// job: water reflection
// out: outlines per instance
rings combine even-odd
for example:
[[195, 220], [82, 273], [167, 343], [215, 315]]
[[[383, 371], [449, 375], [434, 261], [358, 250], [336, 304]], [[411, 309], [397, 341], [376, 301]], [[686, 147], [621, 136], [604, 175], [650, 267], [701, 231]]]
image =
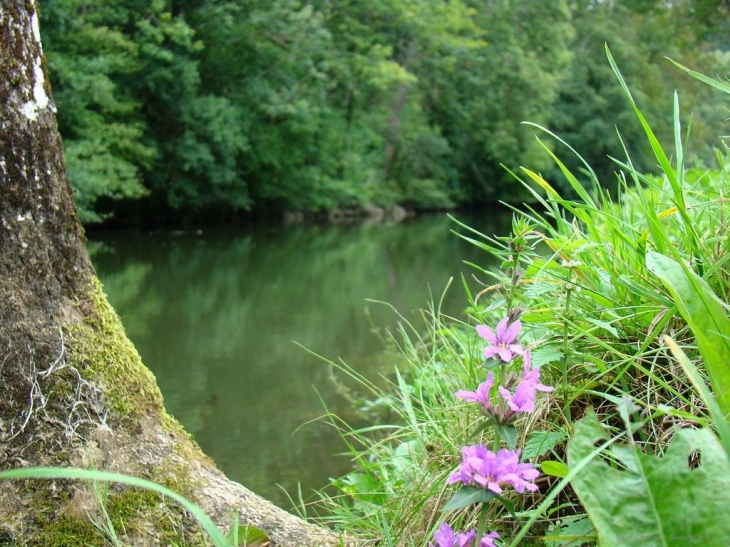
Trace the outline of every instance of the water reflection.
[[[427, 305], [429, 286], [434, 294], [441, 294], [449, 278], [471, 270], [461, 260], [484, 264], [485, 255], [448, 232], [454, 226], [446, 217], [427, 217], [403, 224], [329, 226], [267, 227], [243, 230], [208, 230], [187, 233], [122, 231], [90, 234], [89, 250], [105, 289], [147, 366], [155, 372], [169, 411], [193, 434], [200, 445], [228, 475], [287, 509], [291, 507], [286, 493], [295, 497], [299, 481], [305, 495], [349, 469], [349, 459], [334, 455], [344, 449], [335, 432], [321, 422], [299, 427], [324, 413], [319, 394], [331, 409], [348, 415], [351, 406], [337, 396], [325, 363], [298, 347], [294, 341], [330, 359], [341, 358], [368, 376], [393, 369], [394, 358], [384, 353], [364, 311], [369, 306], [376, 324], [386, 325], [395, 321], [391, 312], [366, 303], [365, 298], [387, 301], [408, 317]], [[458, 282], [446, 298], [445, 308], [457, 314], [465, 302]], [[509, 218], [493, 215], [488, 233], [507, 232]]]

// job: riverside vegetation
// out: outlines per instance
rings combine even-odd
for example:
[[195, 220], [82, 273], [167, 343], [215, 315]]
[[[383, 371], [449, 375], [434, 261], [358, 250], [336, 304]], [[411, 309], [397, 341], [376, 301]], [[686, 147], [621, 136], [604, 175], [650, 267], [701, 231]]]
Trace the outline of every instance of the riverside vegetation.
[[[427, 332], [402, 318], [402, 329], [389, 337], [406, 359], [388, 390], [381, 388], [344, 366], [382, 405], [397, 413], [401, 420], [354, 431], [331, 415], [349, 446], [358, 469], [334, 482], [341, 494], [323, 497], [330, 511], [329, 523], [363, 538], [380, 539], [383, 545], [449, 547], [508, 545], [727, 545], [730, 529], [721, 509], [728, 503], [730, 430], [726, 421], [730, 407], [730, 320], [727, 315], [730, 278], [727, 266], [729, 246], [727, 193], [729, 159], [725, 150], [717, 153], [718, 168], [706, 169], [686, 166], [686, 142], [676, 93], [673, 114], [675, 138], [671, 154], [660, 144], [609, 54], [610, 63], [661, 170], [657, 175], [637, 170], [627, 144], [622, 160], [615, 159], [620, 188], [614, 197], [603, 189], [587, 161], [577, 173], [546, 146], [545, 150], [579, 198], [566, 200], [542, 175], [527, 168], [513, 175], [532, 192], [539, 206], [515, 211], [511, 235], [492, 238], [459, 224], [458, 234], [502, 261], [501, 271], [487, 271], [473, 264], [486, 288], [469, 296], [468, 321], [443, 316], [436, 304], [424, 317]], [[729, 86], [683, 69], [728, 93]]]
[[[679, 71], [660, 70], [664, 55], [710, 74], [728, 73], [728, 4], [720, 0], [591, 0], [536, 2], [529, 0], [336, 0], [153, 0], [40, 0], [42, 35], [69, 175], [84, 224], [116, 219], [129, 222], [176, 222], [227, 217], [247, 212], [259, 215], [400, 206], [421, 209], [492, 204], [501, 199], [517, 204], [533, 197], [499, 166], [529, 165], [547, 176], [567, 198], [573, 193], [522, 121], [529, 120], [551, 128], [578, 148], [605, 184], [613, 186], [611, 156], [622, 154], [613, 126], [619, 123], [628, 142], [639, 143], [640, 128], [630, 123], [633, 115], [603, 57], [603, 43], [608, 42], [662, 142], [672, 142], [671, 99], [664, 90], [679, 89], [693, 115], [693, 135], [700, 161], [712, 161], [709, 144], [722, 130], [718, 97]], [[651, 149], [637, 146], [632, 157], [639, 171], [653, 169]], [[575, 157], [565, 158], [570, 169], [581, 168]]]
[[[474, 264], [480, 279], [492, 279], [475, 295], [464, 284], [469, 303], [465, 322], [442, 315], [437, 301], [425, 318], [426, 331], [402, 319], [401, 330], [390, 337], [406, 361], [385, 390], [343, 365], [336, 365], [370, 391], [372, 401], [398, 415], [400, 419], [354, 431], [332, 414], [328, 416], [350, 447], [357, 470], [332, 481], [341, 494], [321, 496], [329, 515], [322, 520], [347, 535], [377, 545], [454, 547], [505, 545], [727, 545], [730, 524], [724, 516], [730, 484], [730, 390], [730, 320], [728, 316], [730, 237], [727, 223], [728, 153], [717, 151], [717, 169], [688, 166], [678, 95], [674, 96], [674, 144], [671, 154], [661, 145], [609, 54], [609, 61], [661, 172], [651, 174], [637, 169], [627, 143], [621, 160], [615, 159], [620, 189], [615, 196], [604, 190], [595, 171], [578, 156], [584, 168], [575, 172], [546, 145], [545, 150], [577, 198], [567, 199], [543, 176], [529, 168], [512, 174], [532, 194], [537, 206], [515, 211], [511, 235], [490, 237], [458, 224], [459, 235], [501, 260], [501, 270], [487, 271]], [[0, 474], [0, 478], [47, 476], [119, 481], [149, 488], [182, 503], [200, 522], [217, 546], [263, 543], [263, 534], [237, 523], [226, 537], [199, 510], [167, 489], [136, 479], [95, 471], [21, 469]], [[109, 520], [95, 523], [112, 545], [119, 544]], [[730, 86], [682, 69], [728, 93]]]

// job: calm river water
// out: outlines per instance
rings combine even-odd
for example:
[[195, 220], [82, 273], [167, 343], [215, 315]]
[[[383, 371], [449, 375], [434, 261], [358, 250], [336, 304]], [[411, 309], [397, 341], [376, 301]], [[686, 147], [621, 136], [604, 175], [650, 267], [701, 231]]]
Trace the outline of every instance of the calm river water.
[[[204, 451], [231, 477], [288, 510], [300, 484], [305, 499], [351, 468], [349, 457], [340, 455], [346, 448], [332, 427], [315, 419], [325, 414], [325, 406], [358, 424], [352, 404], [339, 395], [326, 363], [296, 344], [332, 360], [341, 359], [369, 378], [375, 378], [380, 372], [390, 375], [398, 359], [386, 353], [371, 324], [382, 328], [394, 325], [397, 317], [385, 307], [365, 301], [371, 299], [389, 302], [408, 319], [418, 322], [418, 310], [427, 307], [430, 291], [440, 296], [450, 276], [455, 278], [444, 304], [447, 312], [458, 315], [467, 302], [459, 279], [462, 272], [470, 277], [474, 270], [461, 261], [486, 265], [487, 255], [449, 232], [457, 226], [445, 216], [422, 216], [410, 222], [319, 226], [264, 226], [182, 232], [160, 231], [130, 231], [92, 232], [88, 235], [91, 257], [108, 295], [147, 366], [155, 373], [169, 411], [193, 434]], [[465, 219], [468, 223], [489, 234], [508, 234], [510, 216], [491, 213]]]

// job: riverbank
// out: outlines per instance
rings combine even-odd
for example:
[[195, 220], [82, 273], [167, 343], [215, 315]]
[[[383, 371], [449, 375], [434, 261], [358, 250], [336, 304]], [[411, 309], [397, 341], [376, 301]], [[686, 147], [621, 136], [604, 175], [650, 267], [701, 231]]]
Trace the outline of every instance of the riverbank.
[[[419, 321], [404, 317], [390, 339], [406, 363], [390, 386], [382, 389], [360, 377], [377, 402], [398, 417], [370, 428], [355, 429], [334, 418], [333, 423], [348, 441], [357, 470], [333, 481], [339, 495], [322, 495], [330, 526], [391, 545], [452, 546], [461, 532], [461, 545], [483, 537], [481, 545], [645, 545], [648, 538], [665, 538], [670, 545], [682, 538], [718, 547], [727, 543], [730, 531], [720, 515], [729, 500], [727, 491], [712, 486], [714, 479], [730, 471], [729, 452], [727, 359], [730, 355], [730, 321], [727, 316], [730, 276], [726, 258], [730, 244], [727, 226], [728, 156], [720, 151], [717, 170], [684, 166], [681, 128], [677, 120], [677, 149], [664, 151], [638, 109], [636, 113], [663, 171], [654, 176], [636, 171], [629, 160], [619, 164], [625, 175], [619, 196], [613, 200], [593, 179], [584, 187], [583, 176], [564, 169], [565, 179], [579, 197], [565, 200], [547, 180], [525, 168], [520, 174], [522, 183], [540, 185], [539, 207], [515, 214], [511, 231], [495, 237], [460, 224], [459, 235], [484, 251], [484, 261], [499, 260], [500, 269], [475, 265], [475, 274], [483, 284], [479, 291], [465, 290], [466, 319], [460, 320], [441, 314], [438, 301]], [[700, 495], [708, 510], [682, 505]]]

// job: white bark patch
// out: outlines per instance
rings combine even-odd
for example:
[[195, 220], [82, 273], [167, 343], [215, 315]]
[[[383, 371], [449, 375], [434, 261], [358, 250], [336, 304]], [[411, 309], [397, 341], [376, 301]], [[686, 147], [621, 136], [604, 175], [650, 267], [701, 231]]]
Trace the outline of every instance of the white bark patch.
[[38, 44], [42, 52], [41, 41], [41, 37], [39, 27], [39, 22], [37, 12], [34, 12], [31, 17], [31, 24], [33, 33], [35, 40]]
[[44, 84], [45, 83], [44, 74], [41, 65], [41, 60], [38, 56], [35, 61], [34, 72], [33, 99], [23, 104], [21, 111], [29, 120], [34, 121], [37, 119], [39, 111], [46, 108], [49, 103], [49, 99], [45, 91]]
[[[40, 110], [47, 108], [49, 104], [49, 99], [44, 89], [45, 80], [40, 55], [35, 58], [34, 69], [33, 99], [23, 104], [21, 111], [30, 121], [36, 121]], [[31, 17], [31, 25], [34, 38], [38, 46], [38, 50], [42, 53], [41, 38], [37, 13], [35, 11]]]

